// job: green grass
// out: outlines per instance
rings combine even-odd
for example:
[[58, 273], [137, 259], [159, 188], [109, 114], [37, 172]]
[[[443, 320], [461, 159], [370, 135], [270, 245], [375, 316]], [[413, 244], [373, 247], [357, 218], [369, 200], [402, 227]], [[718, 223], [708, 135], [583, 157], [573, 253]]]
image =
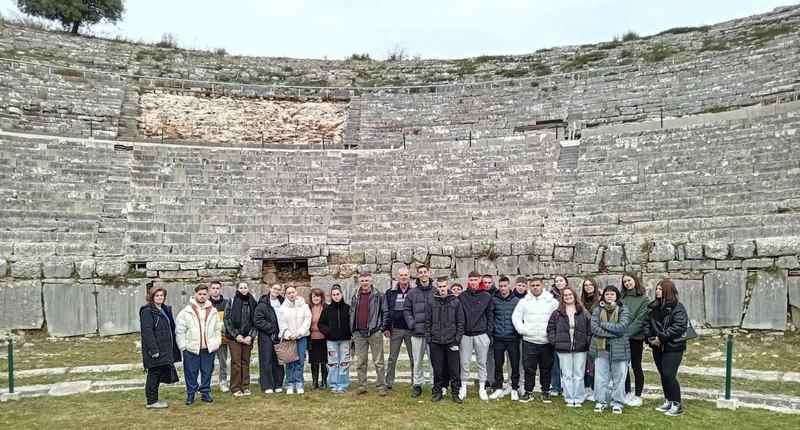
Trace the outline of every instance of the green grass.
[[[756, 381], [737, 378], [732, 378], [732, 389], [735, 391], [745, 391], [753, 393], [770, 394], [779, 394], [791, 396], [800, 396], [800, 383], [764, 381]], [[723, 377], [696, 375], [679, 374], [678, 378], [682, 387], [724, 390], [725, 381]], [[657, 372], [645, 371], [645, 384], [659, 386], [660, 380]]]
[[591, 63], [601, 60], [607, 57], [609, 55], [605, 52], [601, 51], [596, 51], [585, 54], [579, 55], [572, 58], [569, 62], [565, 63], [562, 67], [562, 71], [567, 72], [578, 70], [583, 68]]
[[734, 412], [715, 409], [711, 403], [699, 401], [686, 401], [686, 415], [679, 418], [668, 418], [653, 411], [657, 401], [646, 401], [642, 408], [627, 408], [622, 415], [595, 414], [589, 404], [580, 409], [567, 409], [559, 400], [548, 406], [537, 401], [527, 404], [513, 403], [508, 400], [486, 403], [471, 397], [462, 405], [454, 404], [448, 399], [436, 404], [429, 402], [427, 391], [419, 401], [408, 396], [409, 386], [397, 385], [388, 397], [378, 397], [374, 392], [356, 399], [350, 395], [336, 396], [327, 392], [307, 392], [302, 396], [275, 395], [267, 397], [258, 395], [238, 400], [215, 391], [215, 402], [211, 404], [197, 403], [190, 407], [182, 405], [183, 391], [179, 388], [162, 388], [160, 397], [171, 404], [168, 410], [152, 411], [144, 409], [144, 397], [141, 391], [93, 394], [55, 398], [24, 399], [19, 401], [0, 404], [0, 425], [4, 428], [106, 428], [123, 426], [127, 428], [227, 428], [234, 425], [272, 427], [288, 429], [333, 428], [339, 430], [372, 428], [413, 429], [441, 428], [512, 429], [516, 428], [559, 429], [623, 429], [706, 428], [724, 423], [726, 428], [761, 429], [796, 428], [800, 425], [800, 417], [757, 410], [740, 409]]
[[642, 55], [643, 60], [651, 63], [663, 61], [671, 56], [675, 55], [678, 51], [674, 48], [664, 43], [658, 43], [649, 50]]

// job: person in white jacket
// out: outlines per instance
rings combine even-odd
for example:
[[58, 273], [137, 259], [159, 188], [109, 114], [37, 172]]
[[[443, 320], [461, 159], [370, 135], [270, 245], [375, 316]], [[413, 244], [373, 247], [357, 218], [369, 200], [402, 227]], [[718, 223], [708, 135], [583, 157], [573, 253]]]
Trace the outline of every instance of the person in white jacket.
[[[187, 392], [186, 405], [191, 405], [194, 401], [196, 393], [199, 389], [202, 401], [213, 402], [210, 392], [211, 377], [214, 369], [214, 353], [219, 349], [221, 342], [221, 323], [216, 310], [208, 298], [208, 286], [201, 285], [196, 287], [194, 295], [189, 304], [178, 313], [176, 320], [176, 342], [182, 353], [185, 381]], [[201, 376], [198, 388], [198, 372]]]
[[535, 373], [538, 366], [541, 381], [542, 393], [542, 401], [550, 404], [550, 383], [554, 352], [553, 346], [548, 342], [547, 329], [550, 316], [557, 309], [559, 304], [551, 294], [543, 294], [544, 287], [542, 278], [533, 278], [529, 280], [529, 294], [522, 298], [515, 308], [512, 315], [512, 321], [516, 330], [522, 337], [522, 354], [523, 360], [525, 392], [520, 398], [520, 402], [530, 402], [533, 397], [532, 393], [535, 382]]
[[309, 307], [302, 297], [298, 296], [295, 287], [289, 285], [285, 290], [285, 299], [279, 308], [278, 317], [279, 332], [282, 339], [297, 341], [298, 360], [286, 364], [286, 394], [303, 394], [303, 371], [308, 339], [310, 332], [312, 315]]

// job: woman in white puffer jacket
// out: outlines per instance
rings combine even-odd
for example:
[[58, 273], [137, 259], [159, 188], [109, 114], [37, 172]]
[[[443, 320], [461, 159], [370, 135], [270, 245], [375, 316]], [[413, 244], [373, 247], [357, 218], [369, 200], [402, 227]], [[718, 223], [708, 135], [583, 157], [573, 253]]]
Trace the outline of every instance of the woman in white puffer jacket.
[[278, 321], [280, 337], [284, 339], [297, 341], [298, 357], [297, 361], [286, 364], [286, 394], [303, 394], [303, 370], [312, 316], [310, 309], [302, 297], [298, 296], [295, 287], [290, 286], [285, 289], [285, 299], [278, 312]]

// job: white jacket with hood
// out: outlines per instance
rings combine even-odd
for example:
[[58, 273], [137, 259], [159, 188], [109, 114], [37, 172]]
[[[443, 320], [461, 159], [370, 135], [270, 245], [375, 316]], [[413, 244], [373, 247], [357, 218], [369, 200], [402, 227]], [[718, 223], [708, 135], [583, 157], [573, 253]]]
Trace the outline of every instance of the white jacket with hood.
[[219, 349], [221, 341], [222, 321], [219, 320], [217, 312], [210, 300], [206, 300], [202, 305], [198, 304], [194, 298], [190, 298], [190, 303], [179, 312], [176, 318], [176, 343], [181, 351], [185, 350], [197, 355], [204, 346], [211, 353]]
[[310, 331], [312, 315], [311, 310], [302, 297], [297, 296], [293, 302], [286, 298], [278, 310], [278, 321], [280, 337], [290, 339], [297, 339], [311, 335]]
[[539, 296], [535, 296], [530, 292], [523, 298], [519, 302], [515, 308], [512, 315], [512, 322], [517, 332], [522, 336], [524, 341], [537, 344], [548, 344], [547, 329], [550, 316], [559, 306], [559, 302], [547, 291], [543, 291]]

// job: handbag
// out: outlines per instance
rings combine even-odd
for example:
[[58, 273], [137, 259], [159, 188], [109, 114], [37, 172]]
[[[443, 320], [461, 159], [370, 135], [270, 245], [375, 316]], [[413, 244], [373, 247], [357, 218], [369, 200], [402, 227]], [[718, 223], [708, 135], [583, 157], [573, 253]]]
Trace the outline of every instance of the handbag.
[[292, 340], [282, 339], [280, 342], [274, 345], [274, 348], [279, 364], [286, 364], [294, 362], [300, 360], [297, 348], [297, 340]]
[[687, 328], [683, 334], [677, 339], [676, 338], [676, 342], [684, 342], [698, 337], [698, 335], [693, 326], [691, 322], [692, 321], [688, 321]]

